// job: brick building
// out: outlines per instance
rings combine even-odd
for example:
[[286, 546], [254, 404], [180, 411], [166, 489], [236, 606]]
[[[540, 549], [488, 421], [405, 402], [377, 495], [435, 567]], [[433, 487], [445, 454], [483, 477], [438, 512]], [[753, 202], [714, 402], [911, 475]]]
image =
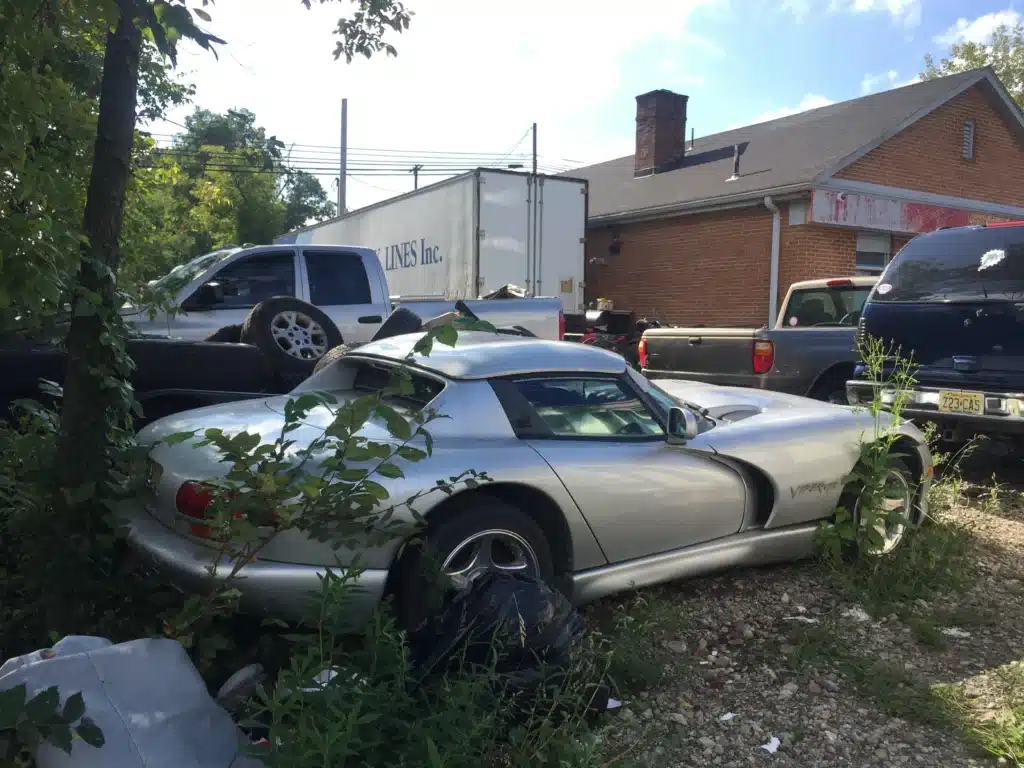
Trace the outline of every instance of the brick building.
[[760, 325], [771, 319], [790, 284], [800, 280], [880, 272], [887, 260], [913, 235], [945, 226], [1024, 218], [1024, 117], [991, 69], [986, 68], [913, 85], [702, 138], [687, 137], [688, 97], [660, 89], [637, 97], [636, 154], [570, 172], [589, 181], [586, 298], [611, 297], [615, 305], [675, 323]]

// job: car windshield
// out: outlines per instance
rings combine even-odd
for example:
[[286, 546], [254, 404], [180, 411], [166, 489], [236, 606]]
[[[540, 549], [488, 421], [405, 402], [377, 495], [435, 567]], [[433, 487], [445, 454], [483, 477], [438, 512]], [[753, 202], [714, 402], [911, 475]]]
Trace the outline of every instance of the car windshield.
[[969, 228], [939, 232], [913, 239], [900, 251], [880, 278], [870, 301], [879, 303], [908, 302], [929, 303], [933, 302], [1024, 301], [1024, 227]]
[[218, 262], [230, 256], [240, 249], [234, 248], [225, 248], [202, 255], [185, 264], [176, 266], [166, 275], [150, 282], [148, 286], [154, 293], [167, 294], [175, 294], [185, 286], [192, 282], [195, 278]]

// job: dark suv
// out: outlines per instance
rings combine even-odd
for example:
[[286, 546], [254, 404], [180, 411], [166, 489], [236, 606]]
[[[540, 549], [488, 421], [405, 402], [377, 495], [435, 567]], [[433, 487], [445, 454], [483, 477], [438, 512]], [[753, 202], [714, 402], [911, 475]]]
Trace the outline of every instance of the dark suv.
[[[858, 327], [858, 340], [871, 336], [901, 348], [901, 355], [914, 359], [917, 384], [902, 410], [908, 418], [937, 422], [945, 439], [964, 440], [975, 434], [1024, 436], [1024, 221], [943, 229], [914, 238], [893, 258], [866, 302]], [[863, 364], [846, 387], [850, 404], [862, 404], [872, 399], [872, 384], [864, 380]]]

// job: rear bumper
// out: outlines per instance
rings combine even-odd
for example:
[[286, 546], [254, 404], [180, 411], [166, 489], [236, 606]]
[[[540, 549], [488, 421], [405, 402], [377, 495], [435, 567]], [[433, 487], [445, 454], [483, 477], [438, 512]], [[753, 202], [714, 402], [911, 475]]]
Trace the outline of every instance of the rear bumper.
[[[185, 592], [195, 592], [207, 584], [218, 553], [172, 531], [132, 499], [120, 505], [118, 516], [129, 529], [128, 539], [129, 545], [158, 578]], [[246, 614], [302, 622], [315, 614], [321, 592], [321, 577], [328, 571], [327, 567], [256, 560], [243, 568], [231, 585], [241, 592], [240, 610]], [[348, 611], [354, 624], [368, 618], [376, 608], [384, 594], [388, 571], [381, 569], [368, 569], [360, 572], [352, 582]], [[223, 585], [231, 571], [231, 562], [223, 557], [217, 566], [215, 579]], [[332, 571], [340, 575], [338, 567]]]
[[[907, 393], [907, 398], [901, 410], [902, 415], [916, 421], [930, 421], [968, 431], [993, 434], [1024, 435], [1024, 393], [1012, 393], [922, 386], [918, 385]], [[984, 412], [979, 414], [969, 414], [939, 411], [940, 393], [944, 391], [980, 392], [984, 399]], [[875, 391], [880, 385], [870, 381], [852, 380], [846, 384], [848, 402], [852, 405], [867, 405], [874, 401]], [[892, 390], [881, 391], [881, 403], [883, 407], [893, 404], [894, 396]]]

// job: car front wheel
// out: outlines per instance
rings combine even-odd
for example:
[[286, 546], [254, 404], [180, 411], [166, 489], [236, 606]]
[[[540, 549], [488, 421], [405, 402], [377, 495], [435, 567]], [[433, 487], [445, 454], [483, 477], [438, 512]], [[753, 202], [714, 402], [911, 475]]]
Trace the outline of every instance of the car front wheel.
[[[917, 490], [914, 476], [905, 460], [898, 455], [890, 455], [887, 460], [884, 476], [880, 480], [879, 491], [870, 494], [862, 490], [853, 506], [853, 518], [861, 528], [874, 528], [873, 534], [865, 530], [860, 532], [861, 552], [874, 557], [890, 554], [902, 545], [916, 517], [915, 505]], [[869, 503], [874, 509], [867, 509]]]

